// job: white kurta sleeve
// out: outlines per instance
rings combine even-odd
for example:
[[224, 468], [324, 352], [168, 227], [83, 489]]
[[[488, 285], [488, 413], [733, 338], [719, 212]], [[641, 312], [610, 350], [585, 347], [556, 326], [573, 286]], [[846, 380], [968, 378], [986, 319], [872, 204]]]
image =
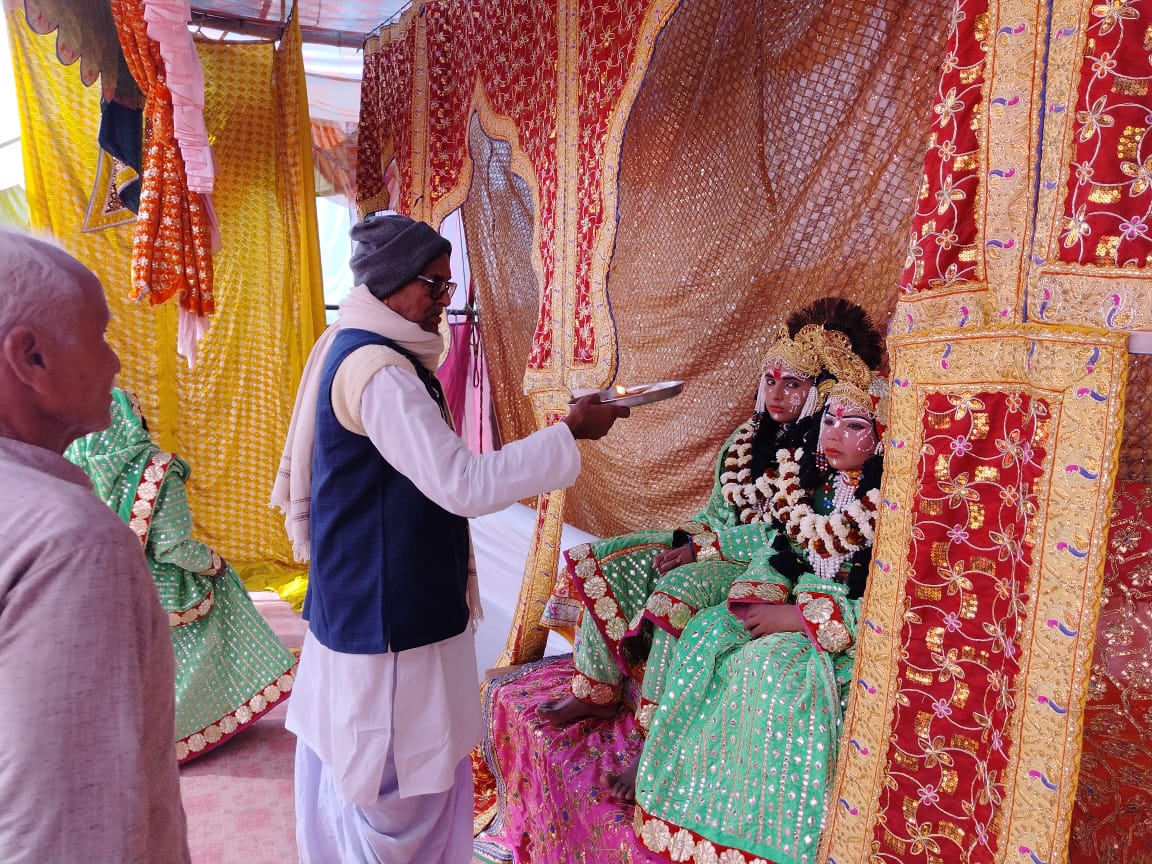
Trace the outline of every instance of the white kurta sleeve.
[[576, 481], [581, 465], [579, 450], [568, 426], [561, 422], [486, 454], [473, 454], [447, 425], [421, 380], [409, 371], [391, 365], [375, 373], [361, 397], [361, 420], [370, 439], [384, 458], [431, 500], [458, 516], [475, 517], [500, 510], [523, 498], [569, 486]]

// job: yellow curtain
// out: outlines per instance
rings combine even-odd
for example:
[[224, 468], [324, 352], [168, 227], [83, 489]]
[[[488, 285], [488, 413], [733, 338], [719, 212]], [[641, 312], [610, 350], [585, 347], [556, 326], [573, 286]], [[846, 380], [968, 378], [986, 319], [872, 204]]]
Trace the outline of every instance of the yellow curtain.
[[0, 190], [0, 224], [12, 227], [27, 229], [29, 224], [28, 206], [24, 188], [20, 186], [15, 186]]
[[129, 225], [84, 235], [79, 231], [97, 157], [98, 97], [81, 86], [75, 68], [62, 67], [55, 59], [53, 39], [30, 33], [19, 13], [8, 14], [20, 106], [31, 225], [50, 231], [103, 280], [114, 317], [109, 338], [124, 363], [119, 383], [137, 393], [160, 444], [185, 456], [194, 468], [189, 484], [197, 535], [235, 563], [250, 588], [275, 587], [296, 603], [302, 600], [305, 570], [293, 561], [280, 516], [267, 505], [304, 358], [323, 326], [322, 286], [315, 223], [310, 142], [306, 138], [305, 96], [298, 33], [290, 27], [278, 53], [273, 43], [199, 43], [206, 84], [205, 114], [218, 166], [215, 197], [224, 249], [215, 257], [217, 309], [193, 370], [175, 354], [176, 314], [173, 304], [151, 307], [128, 300], [133, 228]]

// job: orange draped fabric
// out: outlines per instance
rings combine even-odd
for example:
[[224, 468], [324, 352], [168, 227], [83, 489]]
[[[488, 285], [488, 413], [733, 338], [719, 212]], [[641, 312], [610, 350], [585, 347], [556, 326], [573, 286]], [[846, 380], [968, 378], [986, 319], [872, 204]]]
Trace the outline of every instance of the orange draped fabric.
[[145, 144], [141, 200], [133, 243], [131, 296], [135, 299], [146, 298], [155, 306], [177, 295], [181, 306], [197, 316], [208, 316], [214, 311], [213, 280], [209, 218], [200, 194], [190, 192], [183, 160], [174, 133], [172, 99], [164, 80], [164, 67], [158, 44], [148, 36], [144, 13], [144, 0], [112, 0], [111, 5], [127, 66], [145, 94]]

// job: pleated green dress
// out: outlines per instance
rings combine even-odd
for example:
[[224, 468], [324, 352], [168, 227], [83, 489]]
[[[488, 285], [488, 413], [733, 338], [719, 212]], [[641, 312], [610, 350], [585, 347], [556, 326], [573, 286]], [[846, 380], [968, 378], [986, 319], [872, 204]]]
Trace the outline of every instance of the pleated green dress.
[[88, 473], [96, 493], [126, 521], [140, 539], [155, 580], [161, 604], [168, 614], [176, 665], [176, 752], [182, 762], [204, 753], [237, 734], [285, 698], [291, 690], [296, 659], [259, 615], [234, 569], [209, 547], [191, 537], [193, 524], [184, 486], [190, 470], [187, 462], [154, 446], [129, 396], [118, 389], [113, 393], [112, 424], [107, 430], [89, 435], [72, 444], [64, 455]]

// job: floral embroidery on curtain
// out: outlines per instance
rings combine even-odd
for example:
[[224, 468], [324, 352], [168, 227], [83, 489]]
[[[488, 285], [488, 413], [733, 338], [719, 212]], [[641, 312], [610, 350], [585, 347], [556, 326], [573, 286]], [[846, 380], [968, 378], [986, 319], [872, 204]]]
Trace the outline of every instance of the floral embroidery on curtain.
[[1099, 598], [1105, 561], [1105, 527], [1117, 464], [1127, 365], [1124, 335], [1078, 329], [1023, 325], [906, 335], [892, 339], [892, 390], [881, 510], [852, 690], [819, 860], [890, 862], [997, 862], [1015, 858], [1045, 862], [1066, 860]]

